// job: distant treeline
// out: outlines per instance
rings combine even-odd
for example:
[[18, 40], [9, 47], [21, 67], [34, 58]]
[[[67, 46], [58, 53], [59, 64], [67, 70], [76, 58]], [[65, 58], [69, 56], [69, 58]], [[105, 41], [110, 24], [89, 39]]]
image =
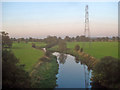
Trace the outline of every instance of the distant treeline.
[[53, 36], [49, 36], [43, 39], [31, 38], [33, 37], [25, 38], [11, 38], [12, 41], [18, 41], [16, 42], [25, 41], [26, 43], [29, 42], [45, 42], [43, 41], [48, 42], [52, 40], [56, 40], [54, 41], [58, 40], [56, 41], [60, 40], [64, 40], [68, 42], [78, 41], [79, 42], [84, 42], [93, 41], [91, 42], [98, 41], [120, 41], [120, 37], [116, 36], [115, 38], [115, 36], [111, 37], [98, 37], [92, 38], [86, 37], [83, 35], [84, 36], [80, 36], [72, 37], [66, 36], [66, 37], [62, 39], [61, 37]]

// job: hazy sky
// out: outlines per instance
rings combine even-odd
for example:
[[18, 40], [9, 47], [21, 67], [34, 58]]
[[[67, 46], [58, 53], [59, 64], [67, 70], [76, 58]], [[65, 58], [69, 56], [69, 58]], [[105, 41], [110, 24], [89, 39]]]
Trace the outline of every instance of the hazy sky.
[[90, 28], [91, 37], [92, 36], [117, 36], [118, 34], [118, 3], [116, 2], [3, 2], [2, 5], [3, 29], [5, 31], [9, 33], [11, 37], [32, 37], [41, 38], [45, 37], [49, 35], [54, 35], [63, 37], [67, 35], [70, 36], [84, 35], [83, 34], [84, 30], [85, 10], [85, 6], [88, 5], [89, 7]]

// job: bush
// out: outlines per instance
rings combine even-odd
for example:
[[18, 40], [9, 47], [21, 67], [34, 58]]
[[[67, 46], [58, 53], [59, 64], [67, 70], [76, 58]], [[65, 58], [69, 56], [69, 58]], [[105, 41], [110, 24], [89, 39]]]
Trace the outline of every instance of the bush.
[[67, 46], [65, 41], [63, 40], [59, 41], [58, 47], [59, 51], [59, 52], [64, 53], [67, 51]]
[[100, 84], [105, 87], [110, 88], [120, 88], [120, 60], [117, 59], [110, 56], [107, 56], [103, 58], [95, 65], [93, 72], [93, 78], [95, 82], [98, 82], [98, 80]]
[[51, 60], [47, 59], [49, 58], [43, 57], [39, 59], [44, 62], [49, 62]]
[[75, 47], [75, 51], [79, 51], [80, 50], [80, 46], [77, 44]]
[[31, 86], [31, 78], [29, 76], [28, 72], [25, 71], [23, 67], [25, 66], [23, 65], [18, 65], [19, 60], [17, 59], [11, 51], [3, 50], [2, 53], [2, 72], [3, 70], [2, 75], [2, 82], [3, 80], [2, 85], [2, 87], [5, 88], [30, 88]]
[[35, 43], [32, 43], [32, 47], [35, 48], [36, 47]]
[[47, 50], [45, 54], [48, 58], [51, 54], [51, 52]]
[[81, 47], [80, 52], [83, 52], [83, 48], [82, 49]]

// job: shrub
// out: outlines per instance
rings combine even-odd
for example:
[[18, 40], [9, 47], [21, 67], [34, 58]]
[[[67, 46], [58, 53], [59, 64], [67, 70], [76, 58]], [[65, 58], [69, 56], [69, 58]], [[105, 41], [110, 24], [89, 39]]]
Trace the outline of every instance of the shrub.
[[32, 43], [32, 47], [35, 48], [36, 47], [35, 43]]
[[45, 54], [48, 58], [51, 54], [51, 52], [47, 50]]
[[119, 73], [120, 69], [120, 60], [117, 59], [110, 56], [107, 56], [103, 58], [95, 65], [93, 72], [93, 78], [95, 82], [98, 82], [98, 80], [100, 84], [105, 87], [110, 88], [120, 88], [119, 84], [120, 86], [120, 71]]
[[80, 46], [77, 44], [75, 47], [75, 51], [79, 51], [80, 50]]
[[83, 48], [82, 49], [81, 47], [80, 52], [83, 52]]

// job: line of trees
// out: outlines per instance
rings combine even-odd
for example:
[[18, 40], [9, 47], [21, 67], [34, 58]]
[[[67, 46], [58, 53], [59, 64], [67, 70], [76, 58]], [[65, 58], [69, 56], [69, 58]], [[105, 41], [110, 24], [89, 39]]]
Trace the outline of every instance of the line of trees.
[[28, 38], [11, 38], [12, 41], [15, 41], [19, 43], [22, 42], [27, 42], [25, 43], [30, 42], [42, 42], [43, 40], [44, 39], [39, 39], [30, 37]]
[[99, 37], [91, 38], [85, 37], [84, 35], [82, 36], [71, 37], [67, 36], [65, 37], [64, 40], [69, 42], [76, 41], [82, 42], [93, 41], [93, 42], [96, 41], [119, 41], [120, 39], [120, 37], [116, 36], [118, 37], [113, 36], [112, 38], [108, 37]]
[[[60, 37], [53, 36], [49, 36], [46, 38], [42, 39], [32, 38], [33, 37], [25, 38], [21, 38], [15, 39], [17, 38], [11, 38], [12, 41], [17, 41], [18, 43], [21, 42], [27, 42], [25, 43], [30, 42], [44, 42], [48, 43], [51, 42], [51, 46], [59, 42], [58, 41], [58, 40], [62, 40], [61, 39], [66, 41], [69, 42], [77, 41], [78, 42], [84, 42], [93, 41], [91, 42], [100, 41], [108, 41], [106, 42], [111, 41], [120, 41], [120, 37], [117, 36], [117, 37], [114, 36], [110, 38], [111, 37], [101, 37], [91, 38], [85, 37], [84, 35], [82, 36], [71, 37], [67, 36], [63, 39]], [[54, 40], [54, 44], [53, 42]]]

